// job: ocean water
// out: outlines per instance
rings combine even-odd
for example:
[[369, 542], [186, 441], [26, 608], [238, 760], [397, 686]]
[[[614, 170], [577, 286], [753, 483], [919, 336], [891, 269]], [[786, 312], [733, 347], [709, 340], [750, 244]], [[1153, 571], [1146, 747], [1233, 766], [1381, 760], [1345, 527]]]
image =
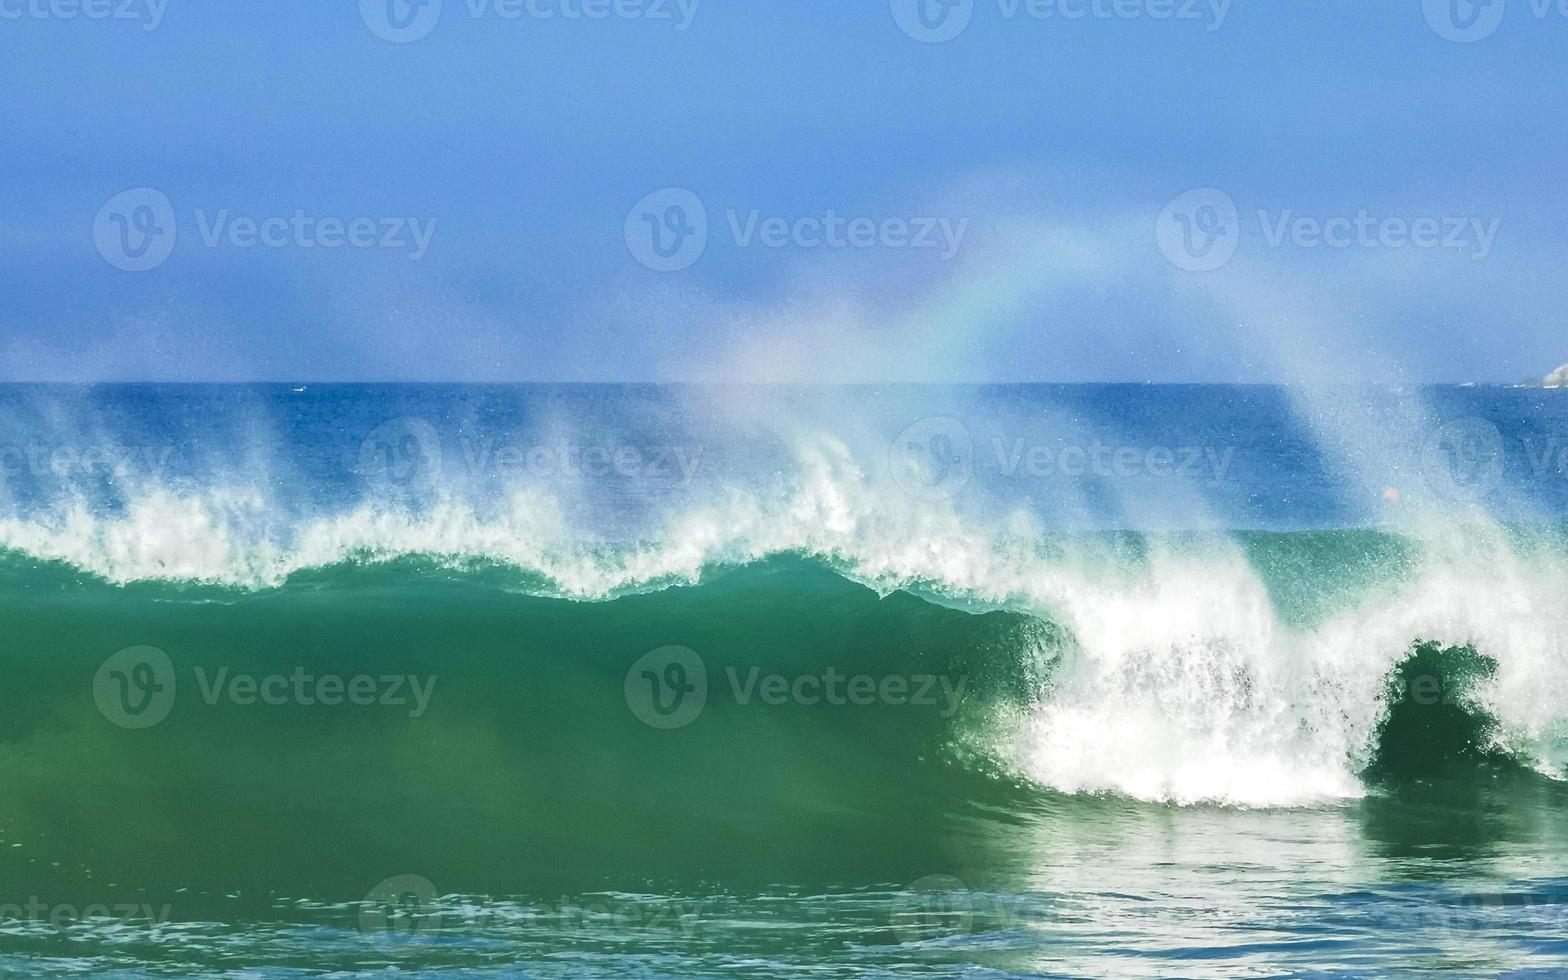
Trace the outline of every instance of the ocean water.
[[404, 386], [0, 387], [0, 975], [211, 976], [863, 977], [1564, 975], [1568, 949], [1568, 392], [1501, 388]]

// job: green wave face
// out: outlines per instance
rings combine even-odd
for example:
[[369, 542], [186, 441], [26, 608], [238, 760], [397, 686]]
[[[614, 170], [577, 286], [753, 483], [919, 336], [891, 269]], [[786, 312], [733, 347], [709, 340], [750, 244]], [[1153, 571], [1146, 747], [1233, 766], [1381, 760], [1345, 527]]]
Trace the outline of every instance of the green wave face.
[[[592, 603], [530, 597], [460, 581], [419, 580], [398, 569], [336, 569], [276, 591], [232, 595], [145, 585], [121, 589], [61, 577], [4, 606], [6, 684], [0, 692], [0, 827], [0, 875], [18, 894], [94, 894], [95, 882], [137, 882], [149, 893], [278, 895], [357, 899], [383, 877], [417, 873], [448, 891], [496, 894], [713, 877], [732, 882], [811, 879], [900, 880], [942, 865], [952, 846], [951, 818], [1014, 789], [953, 763], [961, 732], [1029, 694], [1019, 659], [1041, 624], [1011, 613], [972, 615], [896, 593], [885, 598], [823, 570], [784, 561], [731, 573], [701, 586]], [[702, 657], [710, 688], [700, 713], [678, 728], [655, 728], [627, 673], [648, 652], [677, 643]], [[166, 654], [169, 671], [138, 672], [140, 653], [102, 673], [109, 654], [146, 645]], [[869, 698], [853, 678], [908, 678], [908, 688]], [[778, 683], [813, 678], [781, 700]]]
[[[263, 907], [281, 896], [357, 901], [379, 880], [417, 874], [450, 894], [549, 894], [557, 890], [820, 881], [912, 881], [942, 867], [1008, 864], [1005, 825], [1065, 801], [1011, 773], [1009, 743], [1073, 653], [1073, 638], [1050, 622], [1013, 612], [963, 612], [898, 592], [883, 597], [816, 564], [783, 558], [713, 575], [701, 585], [590, 603], [517, 594], [482, 576], [397, 566], [328, 568], [274, 590], [246, 593], [152, 585], [112, 588], [61, 570], [30, 572], [27, 596], [4, 604], [6, 686], [0, 692], [1, 872], [16, 894], [102, 894], [104, 882], [136, 882], [142, 893]], [[1389, 707], [1366, 775], [1370, 784], [1407, 782], [1505, 760], [1489, 742], [1496, 726], [1466, 693], [1489, 673], [1484, 655], [1426, 644], [1387, 678]]]

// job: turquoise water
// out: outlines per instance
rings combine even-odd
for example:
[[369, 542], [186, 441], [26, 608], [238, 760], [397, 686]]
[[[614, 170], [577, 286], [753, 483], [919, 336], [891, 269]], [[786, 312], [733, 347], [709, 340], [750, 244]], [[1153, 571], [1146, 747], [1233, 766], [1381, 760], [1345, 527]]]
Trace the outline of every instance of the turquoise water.
[[996, 976], [1376, 976], [1441, 971], [1553, 975], [1568, 968], [1568, 669], [1563, 477], [1547, 449], [1568, 411], [1549, 391], [1427, 389], [1311, 395], [1272, 389], [131, 388], [0, 391], [7, 496], [0, 522], [0, 786], [0, 970], [18, 975]]

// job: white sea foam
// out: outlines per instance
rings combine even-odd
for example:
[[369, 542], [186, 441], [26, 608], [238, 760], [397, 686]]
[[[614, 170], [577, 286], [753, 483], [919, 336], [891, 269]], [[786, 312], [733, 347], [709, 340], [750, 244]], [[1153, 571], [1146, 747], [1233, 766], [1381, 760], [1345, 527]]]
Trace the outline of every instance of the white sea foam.
[[1496, 538], [1449, 551], [1431, 546], [1410, 579], [1368, 595], [1323, 623], [1303, 628], [1282, 622], [1258, 578], [1239, 555], [1228, 561], [1189, 563], [1177, 558], [1150, 563], [1147, 582], [1137, 590], [1074, 589], [1054, 611], [1079, 646], [1018, 736], [1015, 752], [1028, 772], [1044, 783], [1068, 791], [1112, 792], [1179, 803], [1213, 801], [1261, 806], [1311, 803], [1361, 795], [1357, 773], [1368, 761], [1385, 705], [1386, 679], [1418, 638], [1473, 646], [1498, 662], [1497, 677], [1473, 693], [1501, 723], [1507, 747], [1531, 754], [1543, 771], [1561, 775], [1567, 741], [1563, 636], [1568, 625], [1568, 590], [1561, 566], [1526, 565]]

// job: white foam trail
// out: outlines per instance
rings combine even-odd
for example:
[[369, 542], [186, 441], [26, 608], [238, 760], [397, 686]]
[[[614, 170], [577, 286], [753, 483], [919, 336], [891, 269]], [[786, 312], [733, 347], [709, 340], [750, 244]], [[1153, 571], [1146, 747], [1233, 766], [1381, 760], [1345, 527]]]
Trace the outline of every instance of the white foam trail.
[[1185, 803], [1212, 801], [1259, 806], [1307, 804], [1361, 795], [1356, 773], [1367, 763], [1385, 709], [1386, 678], [1419, 638], [1450, 644], [1471, 644], [1499, 663], [1496, 679], [1475, 693], [1483, 706], [1499, 719], [1507, 747], [1530, 754], [1544, 773], [1562, 775], [1568, 736], [1564, 725], [1568, 672], [1563, 637], [1568, 634], [1568, 579], [1562, 568], [1524, 560], [1487, 535], [1462, 547], [1429, 547], [1413, 578], [1386, 594], [1380, 591], [1322, 624], [1301, 629], [1281, 622], [1260, 581], [1244, 560], [1190, 562], [1174, 557], [1151, 562], [1145, 585], [1133, 591], [1073, 590], [1057, 612], [1079, 643], [1016, 740], [1015, 751], [1026, 770], [1045, 784], [1068, 791], [1122, 793], [1143, 799]]
[[[1078, 643], [1018, 736], [1014, 751], [1027, 772], [1043, 783], [1070, 792], [1116, 792], [1142, 799], [1189, 803], [1216, 801], [1256, 805], [1294, 804], [1356, 796], [1361, 790], [1352, 770], [1356, 757], [1376, 727], [1378, 686], [1391, 658], [1376, 663], [1377, 653], [1324, 650], [1299, 641], [1279, 624], [1266, 591], [1239, 556], [1198, 562], [1165, 555], [1151, 562], [1145, 582], [1126, 590], [1071, 589], [1057, 614]], [[1345, 710], [1343, 717], [1325, 725], [1324, 711]]]

